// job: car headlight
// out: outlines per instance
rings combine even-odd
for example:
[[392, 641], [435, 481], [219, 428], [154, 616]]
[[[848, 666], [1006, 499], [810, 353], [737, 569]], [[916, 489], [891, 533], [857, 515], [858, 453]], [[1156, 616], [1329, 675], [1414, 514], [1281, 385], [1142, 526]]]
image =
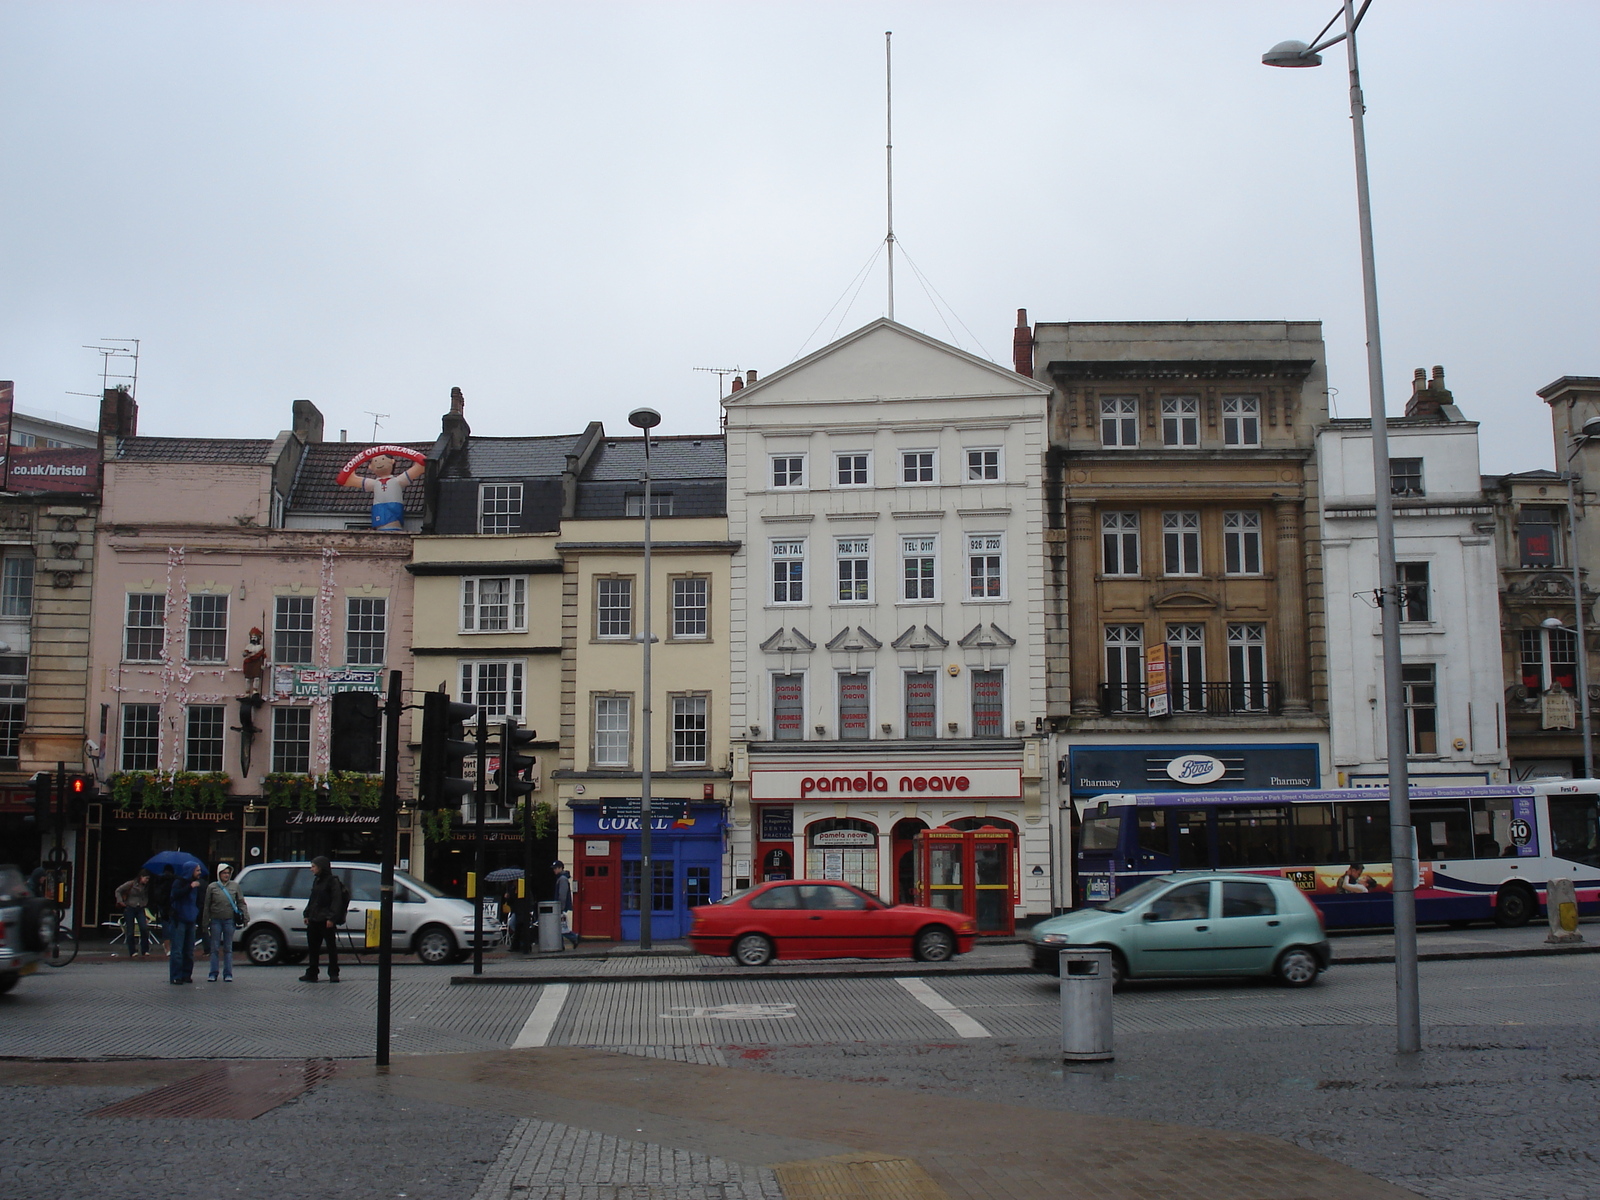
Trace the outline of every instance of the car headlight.
[[1041, 934], [1037, 939], [1038, 942], [1051, 945], [1065, 945], [1070, 944], [1070, 938], [1068, 935], [1052, 933]]

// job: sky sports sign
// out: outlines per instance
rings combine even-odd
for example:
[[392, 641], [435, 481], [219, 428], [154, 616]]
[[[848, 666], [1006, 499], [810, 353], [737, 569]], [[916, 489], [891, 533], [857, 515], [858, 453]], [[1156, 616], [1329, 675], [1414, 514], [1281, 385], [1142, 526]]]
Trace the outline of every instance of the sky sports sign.
[[4, 489], [11, 492], [28, 493], [48, 492], [82, 494], [98, 492], [100, 483], [100, 452], [94, 447], [26, 447], [11, 445], [11, 429], [14, 398], [14, 383], [0, 380], [0, 445], [4, 445]]

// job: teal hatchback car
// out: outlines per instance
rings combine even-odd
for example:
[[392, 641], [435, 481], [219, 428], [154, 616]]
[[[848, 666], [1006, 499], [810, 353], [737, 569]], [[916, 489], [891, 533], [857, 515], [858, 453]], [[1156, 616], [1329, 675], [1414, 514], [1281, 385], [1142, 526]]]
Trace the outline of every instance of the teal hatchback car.
[[1149, 879], [1102, 905], [1047, 919], [1033, 927], [1030, 951], [1035, 969], [1058, 974], [1060, 951], [1070, 946], [1111, 948], [1115, 985], [1130, 978], [1272, 975], [1288, 987], [1309, 987], [1330, 964], [1330, 949], [1319, 912], [1291, 880], [1250, 874], [1180, 873]]

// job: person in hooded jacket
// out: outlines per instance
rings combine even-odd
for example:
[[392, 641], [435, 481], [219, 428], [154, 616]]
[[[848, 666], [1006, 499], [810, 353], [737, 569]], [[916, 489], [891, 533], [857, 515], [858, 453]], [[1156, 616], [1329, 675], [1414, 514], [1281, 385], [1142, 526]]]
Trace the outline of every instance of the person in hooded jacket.
[[316, 982], [319, 977], [319, 949], [326, 947], [329, 982], [337, 982], [340, 976], [336, 942], [337, 930], [346, 920], [349, 902], [348, 893], [342, 881], [332, 872], [330, 860], [325, 855], [313, 858], [311, 866], [313, 878], [310, 895], [303, 914], [306, 923], [309, 960], [306, 972], [299, 978], [305, 982]]
[[174, 875], [168, 900], [169, 919], [166, 925], [166, 932], [170, 941], [169, 968], [169, 981], [173, 984], [191, 984], [194, 965], [194, 949], [202, 895], [204, 867], [197, 861], [185, 876]]

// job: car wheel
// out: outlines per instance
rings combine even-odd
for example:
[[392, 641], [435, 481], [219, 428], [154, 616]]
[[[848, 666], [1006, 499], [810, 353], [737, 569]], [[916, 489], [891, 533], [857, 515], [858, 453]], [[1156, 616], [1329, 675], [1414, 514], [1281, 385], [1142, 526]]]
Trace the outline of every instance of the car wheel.
[[449, 931], [440, 925], [427, 926], [418, 934], [414, 943], [414, 951], [421, 962], [428, 965], [444, 965], [452, 961], [457, 951], [455, 940]]
[[1111, 954], [1112, 972], [1112, 984], [1113, 990], [1120, 989], [1128, 977], [1128, 970], [1126, 962], [1120, 950], [1112, 948]]
[[1281, 954], [1274, 968], [1274, 975], [1283, 986], [1299, 988], [1310, 986], [1316, 982], [1320, 971], [1320, 965], [1315, 955], [1305, 947], [1291, 947]]
[[732, 948], [732, 956], [737, 963], [744, 966], [764, 966], [771, 962], [775, 955], [775, 947], [770, 939], [761, 934], [745, 934], [736, 940]]
[[1537, 902], [1531, 891], [1522, 886], [1513, 884], [1502, 888], [1497, 896], [1494, 919], [1495, 925], [1502, 928], [1512, 928], [1525, 926], [1537, 912]]
[[10, 973], [0, 974], [0, 995], [8, 992], [16, 986], [20, 979], [20, 974], [16, 972], [8, 972]]
[[282, 935], [271, 926], [261, 925], [248, 930], [243, 940], [244, 955], [254, 966], [271, 966], [286, 961], [286, 946]]
[[943, 962], [952, 959], [956, 953], [956, 939], [945, 927], [936, 926], [924, 929], [917, 934], [913, 943], [913, 959], [924, 962]]

